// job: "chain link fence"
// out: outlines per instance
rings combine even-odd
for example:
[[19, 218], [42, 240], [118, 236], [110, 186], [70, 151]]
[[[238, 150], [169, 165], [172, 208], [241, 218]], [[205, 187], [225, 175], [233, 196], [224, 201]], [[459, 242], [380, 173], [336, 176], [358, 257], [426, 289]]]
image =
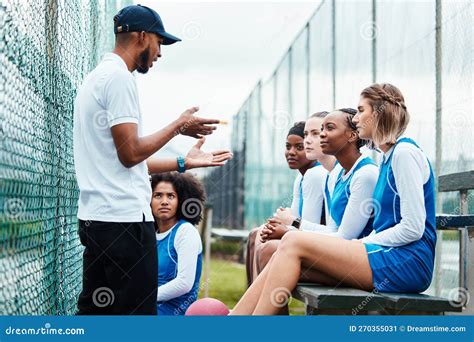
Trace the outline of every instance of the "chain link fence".
[[44, 0], [40, 1], [2, 0], [0, 7], [0, 136], [0, 315], [27, 314], [56, 315], [74, 314], [79, 293], [82, 287], [82, 249], [77, 233], [77, 208], [78, 190], [74, 173], [72, 132], [73, 126], [73, 107], [76, 91], [86, 74], [94, 68], [104, 53], [113, 48], [113, 17], [125, 3], [121, 1]]

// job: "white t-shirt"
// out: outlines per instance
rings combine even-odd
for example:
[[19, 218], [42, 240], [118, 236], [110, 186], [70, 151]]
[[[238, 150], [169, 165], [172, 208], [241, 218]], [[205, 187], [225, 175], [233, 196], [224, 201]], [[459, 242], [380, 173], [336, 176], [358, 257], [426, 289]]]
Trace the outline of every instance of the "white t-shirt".
[[121, 57], [113, 53], [108, 53], [95, 69], [87, 76], [78, 91], [74, 106], [74, 161], [77, 180], [80, 192], [78, 204], [78, 218], [82, 220], [92, 220], [110, 222], [142, 222], [145, 214], [145, 221], [153, 221], [150, 204], [152, 194], [145, 160], [131, 168], [127, 168], [120, 162], [111, 132], [111, 126], [123, 123], [134, 123], [138, 125], [138, 134], [141, 135], [141, 117], [138, 94], [135, 78], [129, 70]]
[[312, 222], [320, 223], [321, 219], [323, 204], [324, 184], [327, 174], [327, 170], [321, 165], [319, 165], [306, 170], [304, 177], [299, 173], [294, 182], [293, 191], [293, 199], [291, 207], [292, 214], [299, 218], [300, 191], [300, 183], [303, 178], [302, 186], [303, 198], [302, 219]]
[[[176, 278], [158, 288], [157, 301], [166, 301], [180, 296], [189, 292], [193, 287], [196, 275], [197, 259], [200, 253], [202, 253], [202, 242], [198, 231], [193, 225], [188, 222], [184, 222], [180, 227], [175, 237], [174, 243], [174, 247], [177, 253], [178, 257], [177, 273]], [[157, 241], [163, 240], [177, 225], [165, 232], [156, 234]]]

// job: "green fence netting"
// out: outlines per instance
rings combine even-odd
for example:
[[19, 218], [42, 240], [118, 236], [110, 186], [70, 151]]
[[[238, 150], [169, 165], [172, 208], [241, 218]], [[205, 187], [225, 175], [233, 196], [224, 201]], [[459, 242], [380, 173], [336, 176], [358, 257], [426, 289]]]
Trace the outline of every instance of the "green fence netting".
[[75, 314], [78, 295], [82, 285], [82, 249], [77, 233], [77, 206], [78, 190], [74, 172], [72, 131], [73, 127], [73, 105], [76, 92], [84, 77], [113, 45], [113, 16], [125, 3], [120, 1], [42, 0], [14, 1], [2, 0], [0, 7], [0, 136], [0, 314]]
[[[398, 86], [404, 94], [411, 118], [407, 134], [414, 138], [427, 154], [438, 175], [465, 171], [474, 169], [474, 150], [471, 143], [474, 139], [473, 90], [473, 2], [468, 0], [448, 1], [441, 0], [409, 1], [377, 1], [321, 0], [317, 2], [315, 12], [290, 44], [268, 79], [263, 79], [256, 85], [233, 118], [232, 127], [232, 147], [235, 157], [223, 167], [215, 170], [205, 178], [208, 200], [213, 206], [213, 222], [216, 226], [240, 229], [250, 229], [263, 223], [279, 206], [290, 206], [292, 186], [296, 173], [289, 170], [284, 155], [286, 134], [293, 123], [305, 119], [313, 112], [346, 107], [356, 107], [361, 90], [373, 82], [389, 82]], [[458, 283], [459, 265], [459, 247], [457, 232], [439, 233], [438, 267], [433, 285], [437, 294], [445, 295]], [[459, 206], [459, 193], [439, 195], [438, 212], [454, 213]], [[470, 212], [474, 214], [474, 191], [470, 191], [468, 199]], [[442, 123], [437, 129], [436, 120]], [[437, 143], [442, 147], [436, 150]]]

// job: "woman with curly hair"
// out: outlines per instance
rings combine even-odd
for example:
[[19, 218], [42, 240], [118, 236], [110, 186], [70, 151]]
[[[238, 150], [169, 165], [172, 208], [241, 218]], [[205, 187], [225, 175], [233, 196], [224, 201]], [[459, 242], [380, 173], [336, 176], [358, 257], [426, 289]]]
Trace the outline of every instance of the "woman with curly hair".
[[202, 244], [200, 236], [195, 226], [201, 221], [205, 197], [205, 192], [201, 183], [191, 175], [174, 172], [155, 174], [151, 176], [152, 196], [151, 207], [155, 221], [158, 255], [158, 284], [157, 307], [158, 315], [184, 315], [188, 307], [197, 299], [202, 266]]

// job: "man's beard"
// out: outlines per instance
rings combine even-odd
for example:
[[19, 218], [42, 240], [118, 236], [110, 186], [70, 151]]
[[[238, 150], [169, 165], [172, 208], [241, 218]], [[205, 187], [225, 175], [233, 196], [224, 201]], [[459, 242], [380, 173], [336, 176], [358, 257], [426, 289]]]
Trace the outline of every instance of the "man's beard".
[[148, 72], [149, 68], [148, 62], [149, 60], [150, 50], [151, 49], [147, 48], [143, 51], [142, 51], [138, 57], [138, 61], [137, 72], [144, 74]]

